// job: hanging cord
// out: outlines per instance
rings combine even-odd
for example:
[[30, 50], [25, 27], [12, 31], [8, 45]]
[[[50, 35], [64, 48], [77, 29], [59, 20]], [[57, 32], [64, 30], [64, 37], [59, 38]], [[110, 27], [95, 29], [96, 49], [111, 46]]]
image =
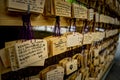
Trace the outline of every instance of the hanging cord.
[[94, 33], [95, 29], [95, 20], [96, 18], [94, 13], [93, 20], [92, 30]]
[[81, 53], [84, 54], [85, 48], [85, 44], [84, 46], [83, 44]]
[[87, 18], [84, 22], [83, 31], [83, 33], [87, 33], [88, 31], [88, 25]]
[[58, 16], [56, 16], [56, 21], [54, 29], [54, 36], [61, 36], [60, 29], [60, 17]]
[[73, 20], [74, 24], [73, 22], [74, 29], [74, 32], [76, 32], [76, 18], [74, 18]]
[[[87, 23], [87, 19], [86, 18], [83, 22], [84, 26], [83, 24], [83, 29], [82, 32], [83, 36], [82, 45], [84, 40], [84, 34], [87, 33], [86, 30]], [[82, 54], [83, 54], [85, 50], [85, 46], [83, 45], [82, 48]]]
[[22, 39], [25, 39], [26, 41], [27, 37], [27, 32], [26, 34], [27, 30], [27, 24], [26, 23], [27, 19], [25, 15], [22, 16], [23, 24], [23, 28], [22, 29], [23, 31], [22, 36], [23, 34]]
[[31, 14], [30, 13], [30, 0], [27, 1], [29, 1], [28, 6], [27, 16], [26, 14], [27, 18], [27, 35], [28, 33], [27, 37], [28, 35], [28, 40], [31, 39], [33, 39], [33, 35], [31, 23], [30, 18]]
[[30, 15], [32, 14], [25, 14], [27, 15], [23, 15], [22, 18], [23, 22], [23, 26], [22, 31], [23, 29], [22, 36], [23, 34], [22, 38], [26, 40], [29, 40], [33, 38], [32, 27], [31, 28]]
[[73, 21], [73, 28], [72, 27], [71, 23], [72, 25], [72, 19], [70, 19], [70, 23], [69, 32], [72, 32], [71, 30], [73, 29], [73, 33], [74, 32], [76, 32], [76, 18], [74, 18]]
[[31, 14], [30, 13], [30, 2], [29, 0], [28, 7], [27, 14], [25, 14], [22, 16], [23, 26], [20, 32], [21, 36], [19, 36], [23, 39], [28, 40], [33, 39], [33, 35], [31, 23], [30, 18]]
[[28, 14], [27, 17], [27, 32], [28, 36], [27, 34], [28, 38], [28, 39], [32, 39], [33, 37], [32, 28], [30, 18], [31, 14]]
[[71, 28], [72, 20], [71, 18], [70, 21], [69, 32], [71, 32]]
[[[82, 32], [83, 36], [82, 45], [84, 41], [84, 34], [87, 33], [86, 28], [87, 24], [87, 20], [86, 18], [83, 22], [84, 25], [83, 26]], [[82, 52], [84, 50], [84, 46], [82, 46]]]

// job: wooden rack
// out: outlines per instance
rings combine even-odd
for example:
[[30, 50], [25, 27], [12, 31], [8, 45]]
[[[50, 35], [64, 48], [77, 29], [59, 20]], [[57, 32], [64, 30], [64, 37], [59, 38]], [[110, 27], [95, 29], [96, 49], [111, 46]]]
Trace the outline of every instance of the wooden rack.
[[[67, 51], [61, 54], [51, 57], [47, 59], [46, 58], [45, 65], [44, 67], [30, 67], [26, 68], [16, 71], [14, 71], [14, 72], [9, 69], [2, 71], [2, 79], [5, 80], [14, 80], [18, 79], [19, 80], [23, 78], [38, 74], [39, 72], [40, 71], [45, 68], [49, 66], [57, 63], [62, 59], [66, 57], [70, 57], [76, 54], [77, 53], [82, 51], [82, 50], [81, 46], [79, 46], [74, 48], [69, 51]], [[22, 15], [23, 13], [12, 12], [8, 12], [7, 9], [7, 0], [0, 0], [0, 3], [2, 3], [0, 6], [0, 26], [22, 26], [23, 22], [22, 24]], [[31, 22], [32, 26], [52, 26], [54, 25], [56, 20], [55, 21], [55, 17], [51, 16], [44, 16], [44, 14], [32, 14], [31, 17]], [[115, 14], [115, 15], [111, 17], [118, 17], [119, 20], [120, 18], [120, 14], [117, 13], [117, 12], [110, 8], [110, 7], [107, 3], [107, 6], [105, 6], [104, 5], [106, 5], [105, 2], [98, 2], [94, 1], [90, 4], [95, 3], [95, 6], [89, 5], [85, 3], [84, 3], [87, 7], [92, 8], [101, 13], [103, 13], [107, 15], [111, 15], [110, 16], [113, 14]], [[60, 17], [60, 26], [63, 27], [70, 26], [70, 19], [72, 18]], [[110, 24], [104, 23], [94, 23], [99, 25], [99, 27], [106, 29], [104, 30], [109, 30], [115, 28], [120, 30], [119, 26], [118, 25], [112, 26], [112, 28], [109, 27]], [[79, 27], [78, 31], [81, 32], [84, 27], [84, 21], [81, 19], [77, 19], [76, 22], [77, 20], [76, 25], [78, 29]], [[106, 72], [106, 71], [110, 69], [111, 67], [108, 69], [108, 67], [114, 63], [114, 61], [112, 62], [107, 66], [105, 71], [103, 72], [103, 76]], [[86, 22], [91, 22], [90, 28], [91, 30], [90, 30], [91, 32], [95, 30], [92, 29], [93, 27], [91, 25], [95, 22], [93, 21], [88, 21]], [[90, 45], [85, 45], [84, 44], [85, 48], [90, 48]], [[99, 8], [99, 7], [102, 9], [96, 9], [96, 4], [98, 4], [97, 8]], [[105, 12], [106, 10], [110, 12], [110, 13]], [[102, 75], [101, 78], [103, 80], [104, 78]], [[106, 7], [104, 8], [102, 8], [102, 6]], [[68, 54], [71, 52], [73, 54]], [[95, 26], [94, 29], [96, 28]], [[93, 1], [91, 0], [89, 0], [91, 1]], [[105, 38], [104, 40], [106, 40]], [[74, 52], [76, 53], [73, 53]]]

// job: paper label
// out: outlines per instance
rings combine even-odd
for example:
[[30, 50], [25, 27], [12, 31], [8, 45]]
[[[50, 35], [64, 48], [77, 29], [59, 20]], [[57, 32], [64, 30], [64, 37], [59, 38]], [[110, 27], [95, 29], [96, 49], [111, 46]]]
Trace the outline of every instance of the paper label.
[[[8, 8], [17, 9], [15, 10], [20, 10], [27, 11], [28, 9], [29, 0], [8, 0]], [[33, 12], [39, 13], [43, 13], [44, 8], [45, 0], [30, 0], [30, 11]]]
[[79, 45], [82, 45], [83, 35], [78, 33], [73, 33], [75, 34], [68, 35], [67, 38], [67, 47], [71, 47]]
[[15, 45], [17, 57], [18, 61], [19, 67], [23, 67], [28, 66], [28, 65], [38, 61], [44, 60], [44, 59], [48, 58], [47, 45], [47, 44], [46, 40], [41, 40], [37, 39], [35, 40], [30, 41], [32, 40], [29, 41], [29, 40], [22, 43], [18, 43]]

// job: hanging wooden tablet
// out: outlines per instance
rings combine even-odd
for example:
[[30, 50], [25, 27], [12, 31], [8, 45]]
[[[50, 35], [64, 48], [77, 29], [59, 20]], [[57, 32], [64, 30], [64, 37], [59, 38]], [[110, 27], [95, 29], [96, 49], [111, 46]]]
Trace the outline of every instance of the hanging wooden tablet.
[[55, 15], [58, 16], [71, 17], [71, 4], [67, 2], [59, 0], [53, 0], [54, 4], [54, 7]]
[[104, 61], [104, 55], [100, 55], [100, 63], [103, 63]]
[[72, 5], [72, 17], [75, 18], [80, 18], [80, 6], [78, 4], [74, 3]]
[[118, 33], [119, 32], [115, 29], [116, 30], [110, 30], [106, 31], [106, 36], [107, 38], [114, 35]]
[[72, 57], [73, 59], [77, 59], [77, 63], [78, 67], [81, 67], [82, 65], [82, 58], [83, 58], [80, 53], [78, 54], [77, 54]]
[[115, 29], [114, 31], [114, 35], [118, 34], [118, 29]]
[[80, 70], [82, 74], [82, 79], [80, 80], [84, 80], [84, 78], [85, 68], [81, 68]]
[[105, 34], [107, 35], [104, 37], [108, 38], [110, 36], [109, 31], [110, 30], [106, 30]]
[[62, 36], [58, 36], [60, 37], [51, 37], [47, 39], [49, 46], [49, 55], [52, 56], [57, 55], [66, 51], [67, 49], [67, 42], [66, 37]]
[[51, 65], [53, 66], [49, 66], [43, 70], [38, 74], [40, 74], [40, 78], [43, 80], [64, 80], [64, 68], [58, 65]]
[[75, 80], [75, 79], [77, 75], [75, 74], [78, 72], [76, 72], [74, 73], [67, 78], [66, 80]]
[[109, 55], [110, 61], [111, 62], [114, 58], [116, 56], [112, 55]]
[[98, 57], [99, 55], [99, 51], [100, 53], [99, 49], [95, 48], [94, 51], [94, 57]]
[[81, 58], [81, 67], [84, 68], [85, 67], [84, 62], [84, 54], [80, 54]]
[[94, 65], [94, 66], [98, 66], [99, 64], [99, 58], [94, 58], [94, 63], [93, 61]]
[[94, 9], [88, 9], [88, 19], [89, 21], [93, 20], [94, 16]]
[[99, 40], [103, 40], [105, 37], [105, 32], [99, 32], [99, 36], [98, 34]]
[[77, 59], [65, 58], [63, 59], [58, 63], [65, 68], [65, 74], [68, 75], [72, 73], [78, 69], [77, 63]]
[[69, 76], [66, 80], [81, 80], [82, 78], [82, 73], [81, 73], [78, 71], [76, 71], [76, 72]]
[[103, 23], [107, 23], [107, 16], [105, 14], [103, 17]]
[[88, 80], [89, 70], [89, 68], [87, 67], [83, 69], [82, 74], [82, 80]]
[[87, 19], [87, 10], [88, 10], [85, 6], [81, 5], [80, 6], [80, 10], [79, 8], [80, 12], [80, 18], [83, 19]]
[[32, 40], [32, 43], [31, 40], [26, 41], [22, 43], [19, 43], [15, 45], [16, 55], [17, 53], [17, 58], [19, 66], [20, 67], [24, 67], [28, 66], [33, 63], [37, 61], [40, 61], [46, 59], [48, 56], [47, 48], [47, 44], [46, 40], [38, 39], [36, 40]]
[[90, 76], [92, 76], [94, 72], [94, 70], [95, 68], [93, 63], [91, 63], [89, 68]]
[[2, 61], [5, 68], [11, 67], [10, 66], [10, 64], [9, 58], [8, 54], [9, 56], [8, 51], [7, 52], [5, 48], [2, 49], [0, 49], [0, 57]]
[[109, 51], [113, 51], [114, 49], [114, 45], [110, 47]]
[[100, 36], [100, 32], [92, 32], [92, 36], [94, 36], [93, 39], [93, 41], [99, 41], [100, 40], [99, 36], [100, 38], [99, 34]]
[[[113, 36], [114, 33], [113, 30], [109, 30], [109, 37], [112, 36]], [[113, 33], [113, 34], [111, 33], [112, 31]]]
[[8, 48], [9, 57], [10, 59], [11, 67], [12, 71], [18, 70], [19, 68], [17, 58], [15, 48], [16, 47], [12, 46]]
[[17, 43], [21, 43], [23, 41], [21, 40], [17, 40], [13, 41], [5, 42], [5, 53], [8, 55], [6, 57], [10, 63], [8, 64], [10, 64], [9, 67], [10, 67], [12, 71], [18, 70], [19, 68], [17, 58], [15, 49], [14, 45]]
[[67, 36], [67, 47], [72, 47], [80, 45], [82, 45], [83, 35], [79, 33], [76, 32], [68, 35]]
[[83, 45], [87, 44], [91, 44], [93, 40], [93, 37], [91, 33], [86, 33], [85, 35], [84, 33], [83, 44]]
[[100, 14], [96, 12], [95, 13], [95, 22], [99, 22], [100, 21], [100, 17], [99, 19]]
[[103, 23], [105, 22], [105, 19], [104, 14], [101, 14], [100, 17], [100, 22]]
[[87, 19], [87, 8], [82, 5], [74, 3], [72, 3], [72, 17], [76, 18]]
[[53, 0], [46, 0], [45, 3], [45, 7], [44, 14], [47, 16], [55, 15], [54, 12], [54, 7], [53, 9], [54, 5]]
[[64, 75], [64, 69], [62, 67], [58, 67], [58, 68], [51, 71], [47, 72], [46, 76], [46, 80], [65, 80], [63, 79]]
[[7, 1], [8, 5], [8, 10], [11, 11], [24, 12], [26, 12], [28, 9], [28, 5], [30, 5], [30, 11], [32, 12], [39, 13], [43, 13], [44, 8], [45, 0], [34, 0], [36, 1], [32, 0], [28, 1], [30, 0], [9, 0]]
[[81, 80], [82, 78], [82, 74], [80, 73], [78, 73], [76, 78], [74, 79], [77, 80]]
[[94, 47], [91, 47], [89, 52], [89, 56], [90, 64], [92, 63], [93, 59], [94, 51], [93, 53]]
[[[19, 70], [17, 69], [23, 68], [19, 66], [18, 63], [19, 61], [16, 59], [18, 58], [16, 54], [16, 51], [14, 46], [12, 46], [8, 48], [5, 49], [8, 50], [9, 57], [10, 59], [11, 67], [12, 71]], [[40, 60], [31, 64], [27, 65], [28, 66], [44, 66], [44, 62], [47, 57], [48, 57], [45, 53], [42, 59], [43, 60]], [[28, 56], [30, 55], [28, 54], [25, 55]], [[25, 56], [20, 56], [24, 58]], [[18, 43], [21, 44], [23, 43]], [[37, 40], [36, 39], [36, 41], [37, 41]], [[15, 44], [14, 43], [14, 45], [15, 45]], [[34, 47], [34, 46], [33, 45], [33, 47]], [[37, 48], [36, 49], [37, 51]]]
[[77, 60], [73, 60], [66, 63], [66, 75], [68, 75], [77, 70], [78, 69], [77, 64]]
[[84, 56], [84, 61], [85, 69], [88, 65], [88, 59], [89, 61], [88, 54], [89, 54], [87, 49], [86, 51], [85, 49]]

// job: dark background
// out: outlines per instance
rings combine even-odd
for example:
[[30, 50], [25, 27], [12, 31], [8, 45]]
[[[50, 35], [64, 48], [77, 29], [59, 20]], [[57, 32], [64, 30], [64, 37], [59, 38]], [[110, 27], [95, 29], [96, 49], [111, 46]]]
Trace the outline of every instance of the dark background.
[[[21, 39], [21, 35], [20, 37], [21, 31], [23, 27], [19, 26], [0, 26], [0, 49], [3, 48], [4, 48], [4, 43], [10, 41]], [[33, 38], [41, 39], [42, 38], [52, 35], [52, 33], [51, 32], [39, 31], [32, 31], [33, 33]]]
[[20, 31], [20, 28], [22, 27], [14, 26], [0, 26], [0, 48], [3, 48], [4, 46], [4, 42], [15, 40], [19, 38], [18, 36]]

